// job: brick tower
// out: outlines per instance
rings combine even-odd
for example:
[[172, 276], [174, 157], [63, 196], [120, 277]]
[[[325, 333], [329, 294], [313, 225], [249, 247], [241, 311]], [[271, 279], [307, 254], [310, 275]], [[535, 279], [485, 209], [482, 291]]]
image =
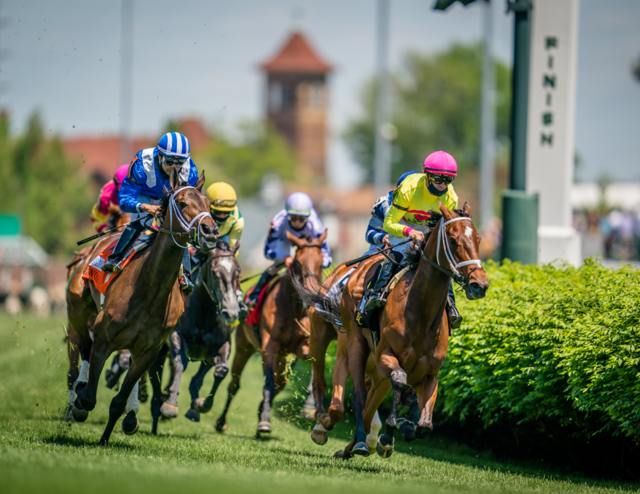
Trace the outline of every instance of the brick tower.
[[315, 52], [303, 34], [299, 32], [293, 32], [275, 56], [260, 65], [261, 70], [266, 74], [266, 110], [267, 118], [298, 153], [304, 175], [316, 181], [324, 181], [326, 176], [326, 129], [328, 104], [329, 100], [326, 82], [327, 75], [333, 68]]

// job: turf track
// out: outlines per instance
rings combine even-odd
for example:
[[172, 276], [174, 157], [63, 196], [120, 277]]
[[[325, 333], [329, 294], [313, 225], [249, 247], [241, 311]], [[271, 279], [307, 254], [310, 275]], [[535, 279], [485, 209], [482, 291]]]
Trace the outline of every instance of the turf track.
[[[86, 423], [70, 426], [60, 421], [66, 401], [66, 360], [63, 321], [60, 317], [39, 321], [33, 317], [0, 315], [0, 492], [85, 493], [207, 492], [258, 493], [332, 493], [493, 492], [559, 492], [582, 493], [637, 491], [640, 486], [591, 480], [560, 473], [540, 464], [506, 464], [436, 436], [408, 446], [397, 439], [396, 453], [386, 461], [374, 455], [345, 462], [332, 459], [333, 452], [345, 446], [350, 424], [344, 424], [324, 448], [314, 445], [308, 435], [309, 424], [296, 419], [302, 384], [293, 379], [292, 385], [276, 402], [272, 436], [266, 440], [255, 440], [254, 435], [262, 378], [259, 361], [254, 356], [246, 370], [229, 418], [229, 430], [221, 435], [213, 430], [213, 419], [219, 415], [226, 394], [227, 378], [213, 408], [198, 425], [181, 417], [188, 408], [187, 383], [197, 367], [193, 363], [186, 373], [180, 398], [180, 418], [160, 424], [160, 437], [150, 436], [149, 404], [143, 404], [139, 417], [141, 424], [139, 433], [132, 437], [125, 436], [118, 425], [107, 449], [95, 446], [106, 422], [112, 392], [104, 387], [99, 388], [98, 405]], [[212, 379], [210, 375], [203, 389], [210, 389]], [[298, 371], [306, 372], [305, 366], [298, 365]]]

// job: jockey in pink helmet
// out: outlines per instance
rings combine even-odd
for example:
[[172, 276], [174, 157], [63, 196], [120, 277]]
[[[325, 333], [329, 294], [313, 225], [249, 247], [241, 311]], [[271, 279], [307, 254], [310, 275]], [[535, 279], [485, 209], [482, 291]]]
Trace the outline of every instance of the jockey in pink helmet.
[[[409, 237], [416, 243], [422, 242], [429, 230], [428, 223], [432, 211], [437, 211], [440, 202], [450, 210], [458, 209], [458, 198], [451, 184], [457, 176], [457, 164], [454, 157], [444, 151], [437, 151], [428, 155], [424, 162], [422, 174], [416, 173], [407, 175], [393, 193], [391, 204], [383, 222], [383, 230], [389, 235], [383, 240], [386, 245], [394, 245], [404, 241]], [[386, 302], [383, 294], [384, 290], [395, 271], [395, 264], [384, 260], [377, 279], [371, 282], [371, 288], [364, 296], [358, 310], [364, 316], [377, 307], [382, 307]], [[452, 286], [450, 286], [449, 303], [447, 309], [450, 326], [455, 329], [460, 326], [462, 319], [455, 306]], [[389, 252], [397, 262], [402, 263], [405, 251], [410, 248], [411, 243], [407, 243]]]
[[102, 188], [97, 202], [92, 209], [90, 219], [98, 234], [108, 227], [108, 220], [110, 215], [113, 210], [119, 211], [119, 198], [120, 188], [124, 179], [127, 175], [130, 164], [123, 164], [117, 170], [113, 178], [105, 184]]

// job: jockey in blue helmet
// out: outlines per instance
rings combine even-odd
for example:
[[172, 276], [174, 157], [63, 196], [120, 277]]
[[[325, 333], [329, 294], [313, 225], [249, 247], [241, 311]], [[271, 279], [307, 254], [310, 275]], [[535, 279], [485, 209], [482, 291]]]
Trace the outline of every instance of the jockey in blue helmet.
[[[287, 266], [291, 265], [294, 257], [289, 254], [293, 243], [287, 238], [286, 231], [297, 237], [307, 236], [314, 239], [320, 237], [325, 230], [319, 217], [314, 208], [311, 198], [303, 192], [295, 192], [288, 197], [285, 203], [285, 208], [278, 212], [272, 220], [268, 235], [265, 241], [264, 254], [267, 259], [278, 261], [284, 261]], [[275, 264], [264, 272], [248, 298], [248, 303], [254, 307], [257, 302], [260, 292], [268, 282], [277, 273], [277, 269], [271, 269], [275, 266], [282, 267], [279, 264]], [[327, 267], [332, 263], [331, 251], [325, 240], [321, 247], [323, 258], [323, 268]]]
[[[165, 192], [171, 190], [170, 175], [174, 168], [178, 168], [180, 183], [194, 186], [198, 179], [198, 172], [194, 163], [190, 156], [190, 144], [185, 136], [176, 132], [169, 132], [161, 137], [156, 147], [144, 149], [138, 152], [131, 163], [128, 174], [122, 184], [119, 197], [119, 205], [123, 211], [131, 213], [132, 221], [144, 213], [150, 213], [148, 219], [127, 226], [121, 235], [113, 252], [102, 267], [103, 271], [118, 273], [122, 271], [120, 264], [128, 250], [132, 247], [141, 232], [151, 227], [154, 215], [160, 214], [160, 201]], [[190, 278], [190, 260], [187, 248], [182, 259], [184, 276], [180, 289], [188, 295], [193, 291], [193, 285]]]

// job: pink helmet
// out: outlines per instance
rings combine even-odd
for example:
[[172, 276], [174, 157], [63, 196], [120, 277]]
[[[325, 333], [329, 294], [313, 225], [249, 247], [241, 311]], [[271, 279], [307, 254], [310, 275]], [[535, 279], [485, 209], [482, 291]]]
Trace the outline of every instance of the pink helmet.
[[457, 176], [457, 164], [453, 156], [446, 152], [442, 151], [436, 151], [427, 156], [424, 163], [423, 172], [427, 173], [438, 174], [453, 176]]
[[129, 164], [122, 164], [117, 170], [114, 176], [114, 182], [115, 180], [117, 186], [120, 186], [127, 175], [128, 174]]

